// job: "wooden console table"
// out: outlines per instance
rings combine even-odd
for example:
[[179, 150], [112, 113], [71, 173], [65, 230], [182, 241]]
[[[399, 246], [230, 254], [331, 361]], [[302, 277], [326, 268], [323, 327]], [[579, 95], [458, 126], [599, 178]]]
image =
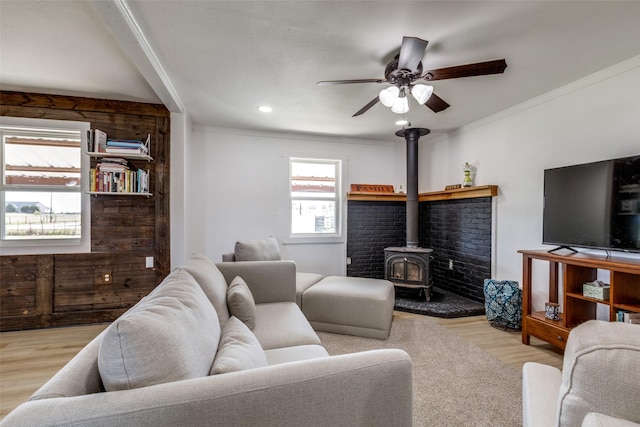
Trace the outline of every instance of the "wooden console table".
[[[523, 257], [523, 301], [522, 342], [528, 345], [532, 335], [564, 350], [571, 329], [581, 323], [596, 318], [597, 304], [609, 305], [609, 321], [615, 321], [618, 310], [640, 312], [640, 260], [627, 258], [578, 253], [563, 255], [540, 250], [536, 251], [519, 250]], [[562, 265], [563, 301], [563, 312], [558, 320], [550, 320], [545, 317], [544, 311], [532, 311], [532, 262], [535, 259], [549, 262], [549, 282], [548, 301], [559, 303], [559, 266]], [[608, 300], [600, 300], [584, 296], [582, 292], [583, 284], [597, 279], [597, 269], [609, 271], [610, 294]]]

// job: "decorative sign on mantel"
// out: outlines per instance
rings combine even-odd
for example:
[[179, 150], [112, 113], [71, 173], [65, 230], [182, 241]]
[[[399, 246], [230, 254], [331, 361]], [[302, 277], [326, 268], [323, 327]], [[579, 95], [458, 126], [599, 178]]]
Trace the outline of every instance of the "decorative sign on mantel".
[[377, 193], [394, 193], [394, 185], [374, 184], [351, 184], [351, 192]]

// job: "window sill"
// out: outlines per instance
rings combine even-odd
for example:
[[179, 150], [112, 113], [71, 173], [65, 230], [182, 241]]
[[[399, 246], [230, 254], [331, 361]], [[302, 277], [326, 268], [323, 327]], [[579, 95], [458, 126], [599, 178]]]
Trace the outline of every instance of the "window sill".
[[346, 239], [342, 236], [303, 236], [299, 237], [288, 237], [282, 239], [282, 244], [285, 245], [308, 244], [325, 244], [344, 243]]

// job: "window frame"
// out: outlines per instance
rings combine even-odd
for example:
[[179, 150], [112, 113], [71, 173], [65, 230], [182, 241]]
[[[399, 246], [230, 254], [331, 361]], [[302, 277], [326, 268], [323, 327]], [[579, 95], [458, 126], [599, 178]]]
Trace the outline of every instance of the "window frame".
[[[90, 129], [90, 122], [43, 119], [38, 119], [19, 117], [0, 116], [0, 127], [7, 128], [16, 127], [25, 129], [21, 132], [25, 134], [29, 133], [29, 129], [38, 129], [80, 132], [80, 184], [78, 188], [70, 189], [57, 189], [51, 186], [36, 186], [4, 185], [4, 152], [5, 148], [4, 141], [0, 139], [0, 202], [0, 249], [1, 255], [35, 255], [61, 253], [91, 253], [91, 208], [90, 195], [85, 191], [88, 187], [90, 161], [85, 149], [87, 145], [87, 133]], [[51, 192], [55, 189], [54, 193], [75, 192], [80, 193], [81, 205], [81, 225], [80, 238], [62, 239], [43, 238], [39, 239], [4, 239], [6, 192], [14, 191], [29, 192]]]
[[[284, 233], [283, 243], [287, 244], [310, 243], [331, 243], [344, 242], [343, 230], [344, 208], [343, 185], [346, 166], [346, 159], [341, 156], [327, 155], [286, 155], [288, 171], [286, 185], [287, 218]], [[293, 197], [292, 192], [292, 163], [333, 164], [335, 169], [335, 196], [332, 198], [322, 197], [318, 198], [310, 197]], [[335, 205], [335, 232], [331, 233], [293, 233], [292, 228], [292, 204], [294, 200], [310, 200], [333, 201]]]

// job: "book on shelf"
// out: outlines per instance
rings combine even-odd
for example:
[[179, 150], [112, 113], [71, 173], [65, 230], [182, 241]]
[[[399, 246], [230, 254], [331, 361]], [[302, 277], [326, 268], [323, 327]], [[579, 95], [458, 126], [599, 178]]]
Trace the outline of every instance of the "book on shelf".
[[97, 129], [92, 129], [87, 132], [87, 152], [105, 152], [107, 140], [107, 135], [104, 131]]
[[149, 153], [150, 133], [145, 140], [115, 139], [108, 139], [106, 143], [106, 150], [108, 153], [125, 154], [148, 155]]
[[104, 192], [111, 193], [115, 192], [126, 193], [149, 193], [149, 170], [145, 171], [134, 167], [128, 160], [120, 158], [104, 158], [96, 163], [96, 167], [90, 170], [90, 192]]
[[640, 324], [640, 313], [626, 311], [624, 310], [619, 310], [616, 314], [616, 321], [620, 322], [636, 324]]
[[126, 139], [108, 138], [106, 133], [98, 129], [93, 129], [87, 132], [87, 149], [89, 153], [103, 153], [129, 155], [149, 155], [150, 147], [150, 134], [147, 135], [146, 139]]
[[105, 152], [111, 154], [134, 155], [146, 155], [149, 153], [141, 147], [135, 148], [127, 148], [119, 147], [107, 146]]

